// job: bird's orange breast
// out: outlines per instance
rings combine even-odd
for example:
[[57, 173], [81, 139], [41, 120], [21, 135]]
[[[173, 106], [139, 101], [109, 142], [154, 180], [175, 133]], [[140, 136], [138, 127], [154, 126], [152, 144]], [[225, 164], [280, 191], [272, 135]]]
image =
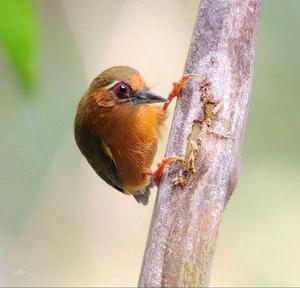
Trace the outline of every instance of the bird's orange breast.
[[164, 112], [162, 112], [160, 106], [152, 105], [142, 105], [144, 106], [133, 107], [130, 109], [126, 106], [115, 109], [101, 121], [97, 130], [101, 139], [107, 144], [110, 149], [118, 170], [119, 176], [125, 193], [131, 194], [144, 187], [148, 184], [148, 178], [147, 173], [149, 170], [156, 152], [159, 138], [159, 129], [164, 120]]

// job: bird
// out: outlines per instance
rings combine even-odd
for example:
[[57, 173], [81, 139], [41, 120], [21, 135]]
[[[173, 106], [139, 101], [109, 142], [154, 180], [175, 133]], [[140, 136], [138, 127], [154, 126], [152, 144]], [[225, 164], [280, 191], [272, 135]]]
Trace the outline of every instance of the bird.
[[167, 109], [172, 99], [176, 97], [186, 81], [190, 79], [191, 74], [184, 75], [179, 82], [174, 82], [172, 90], [167, 99], [152, 92], [139, 72], [134, 68], [127, 66], [113, 66], [103, 71], [93, 80], [85, 93], [80, 99], [75, 117], [74, 126], [75, 141], [81, 152], [95, 172], [108, 184], [117, 190], [128, 195], [133, 195], [137, 202], [146, 205], [148, 202], [151, 188], [159, 183], [160, 177], [165, 167], [169, 162], [171, 157], [163, 159], [154, 172], [150, 170], [157, 148], [160, 136], [160, 131], [166, 119]]

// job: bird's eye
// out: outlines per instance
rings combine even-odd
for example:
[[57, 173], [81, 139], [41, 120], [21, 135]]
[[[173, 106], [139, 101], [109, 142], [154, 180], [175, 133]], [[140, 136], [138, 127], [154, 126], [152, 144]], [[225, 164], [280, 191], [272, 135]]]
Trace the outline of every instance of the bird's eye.
[[124, 83], [117, 83], [113, 88], [113, 90], [115, 94], [117, 97], [122, 99], [131, 97], [132, 95], [132, 91], [131, 87]]

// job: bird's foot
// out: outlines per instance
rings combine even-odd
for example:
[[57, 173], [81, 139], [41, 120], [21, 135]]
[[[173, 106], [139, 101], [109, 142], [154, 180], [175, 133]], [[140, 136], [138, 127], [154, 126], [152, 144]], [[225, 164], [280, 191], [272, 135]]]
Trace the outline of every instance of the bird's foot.
[[162, 110], [165, 111], [168, 107], [172, 100], [179, 95], [180, 90], [185, 86], [185, 83], [193, 77], [199, 77], [204, 78], [204, 76], [200, 74], [196, 73], [192, 73], [188, 74], [184, 74], [181, 79], [177, 82], [175, 82], [174, 81], [172, 90], [169, 94], [167, 100], [168, 98], [168, 102], [164, 103]]
[[157, 164], [157, 168], [156, 170], [152, 172], [152, 171], [147, 172], [147, 175], [150, 175], [152, 178], [155, 184], [158, 185], [160, 181], [161, 176], [164, 171], [164, 170], [167, 165], [174, 164], [178, 162], [182, 162], [185, 160], [181, 157], [167, 157], [162, 160], [162, 161]]

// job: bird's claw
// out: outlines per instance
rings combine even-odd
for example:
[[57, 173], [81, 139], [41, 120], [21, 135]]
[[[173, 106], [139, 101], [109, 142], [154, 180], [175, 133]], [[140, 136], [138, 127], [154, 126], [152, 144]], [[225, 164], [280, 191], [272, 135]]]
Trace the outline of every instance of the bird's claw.
[[172, 100], [179, 95], [180, 90], [184, 87], [185, 83], [193, 77], [199, 77], [203, 78], [204, 77], [200, 74], [195, 73], [192, 73], [188, 74], [184, 74], [181, 79], [177, 82], [175, 82], [174, 81], [172, 90], [169, 94], [167, 100], [168, 98], [168, 102], [164, 103], [162, 110], [165, 111], [168, 107]]
[[157, 168], [156, 170], [152, 172], [152, 171], [147, 172], [147, 175], [151, 176], [155, 184], [158, 185], [160, 181], [162, 173], [163, 173], [166, 166], [170, 164], [184, 161], [185, 160], [181, 157], [167, 157], [162, 160], [162, 161], [157, 164]]

